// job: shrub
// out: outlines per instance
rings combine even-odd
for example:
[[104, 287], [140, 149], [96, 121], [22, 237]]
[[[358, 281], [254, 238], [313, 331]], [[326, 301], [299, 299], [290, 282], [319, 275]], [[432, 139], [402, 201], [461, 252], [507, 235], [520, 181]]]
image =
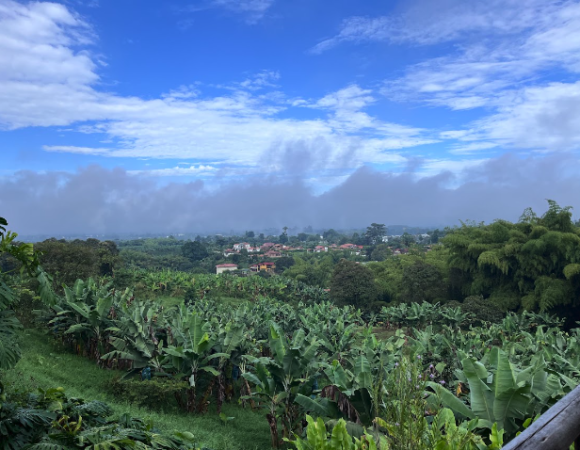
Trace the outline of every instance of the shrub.
[[473, 313], [475, 320], [496, 323], [502, 322], [505, 314], [498, 309], [496, 305], [485, 299], [481, 296], [474, 296], [476, 295], [467, 297], [461, 305], [461, 308], [464, 312]]
[[156, 378], [144, 381], [135, 378], [127, 380], [115, 379], [110, 386], [114, 395], [124, 399], [133, 404], [156, 409], [177, 402], [178, 407], [184, 407], [183, 399], [188, 385], [186, 382], [173, 380], [168, 378]]

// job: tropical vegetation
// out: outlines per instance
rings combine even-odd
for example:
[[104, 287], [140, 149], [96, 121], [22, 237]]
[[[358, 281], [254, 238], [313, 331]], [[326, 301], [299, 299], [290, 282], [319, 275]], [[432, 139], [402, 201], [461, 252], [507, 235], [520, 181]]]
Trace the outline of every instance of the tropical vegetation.
[[[259, 276], [214, 275], [168, 269], [152, 270], [124, 267], [111, 245], [90, 244], [94, 258], [87, 277], [66, 283], [61, 274], [73, 274], [65, 263], [55, 283], [40, 267], [41, 259], [30, 244], [20, 244], [2, 221], [1, 234], [4, 272], [0, 276], [0, 367], [13, 368], [19, 357], [17, 341], [26, 292], [37, 291], [33, 327], [42, 328], [50, 339], [73, 354], [91, 361], [96, 368], [122, 373], [105, 387], [117, 397], [151, 408], [168, 407], [190, 417], [217, 416], [226, 428], [237, 419], [225, 413], [235, 406], [240, 414], [261, 414], [272, 448], [288, 446], [300, 449], [497, 449], [510, 440], [570, 391], [580, 381], [580, 330], [573, 321], [580, 294], [580, 228], [572, 222], [570, 210], [553, 203], [541, 218], [528, 209], [517, 223], [468, 224], [447, 231], [440, 244], [427, 248], [413, 247], [404, 255], [387, 255], [378, 240], [385, 230], [375, 223], [367, 231], [368, 254], [382, 254], [373, 262], [339, 259], [336, 263], [331, 255], [295, 259], [282, 275]], [[176, 434], [158, 433], [153, 425], [127, 416], [112, 417], [105, 405], [73, 398], [56, 388], [18, 395], [6, 391], [0, 415], [0, 431], [11, 448], [194, 448], [198, 444], [186, 429]], [[211, 259], [197, 243], [184, 249], [182, 257]]]

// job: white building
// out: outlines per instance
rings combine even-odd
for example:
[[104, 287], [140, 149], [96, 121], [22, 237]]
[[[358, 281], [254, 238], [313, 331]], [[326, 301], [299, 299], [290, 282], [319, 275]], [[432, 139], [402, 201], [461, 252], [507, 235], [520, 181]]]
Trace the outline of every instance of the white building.
[[231, 264], [225, 263], [227, 264], [222, 264], [216, 265], [216, 274], [220, 274], [228, 271], [232, 271], [237, 270], [237, 264]]

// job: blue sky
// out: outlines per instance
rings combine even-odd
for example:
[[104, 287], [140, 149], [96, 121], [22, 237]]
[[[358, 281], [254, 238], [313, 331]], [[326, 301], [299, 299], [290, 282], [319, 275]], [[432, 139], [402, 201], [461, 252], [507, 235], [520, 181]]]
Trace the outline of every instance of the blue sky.
[[315, 196], [340, 187], [357, 171], [370, 169], [388, 175], [412, 174], [414, 181], [445, 174], [444, 188], [454, 190], [507, 154], [511, 161], [525, 161], [541, 166], [546, 158], [565, 160], [568, 176], [576, 178], [580, 137], [580, 5], [577, 1], [525, 0], [409, 0], [405, 1], [299, 0], [151, 0], [35, 2], [0, 0], [0, 178], [6, 182], [26, 170], [38, 175], [57, 174], [66, 181], [92, 165], [108, 170], [121, 169], [125, 175], [158, 185], [201, 182], [208, 193], [265, 179], [301, 183]]

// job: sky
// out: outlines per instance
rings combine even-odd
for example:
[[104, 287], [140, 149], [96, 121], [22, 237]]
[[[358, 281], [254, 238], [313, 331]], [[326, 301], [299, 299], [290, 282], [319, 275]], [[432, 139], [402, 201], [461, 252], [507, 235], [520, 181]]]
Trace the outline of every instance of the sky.
[[545, 212], [548, 198], [580, 211], [580, 2], [561, 0], [390, 0], [66, 0], [53, 2], [0, 0], [0, 212], [20, 234], [221, 232], [278, 227], [363, 227], [373, 222], [421, 226], [457, 224], [459, 220], [490, 221], [499, 218], [516, 220], [526, 206]]

